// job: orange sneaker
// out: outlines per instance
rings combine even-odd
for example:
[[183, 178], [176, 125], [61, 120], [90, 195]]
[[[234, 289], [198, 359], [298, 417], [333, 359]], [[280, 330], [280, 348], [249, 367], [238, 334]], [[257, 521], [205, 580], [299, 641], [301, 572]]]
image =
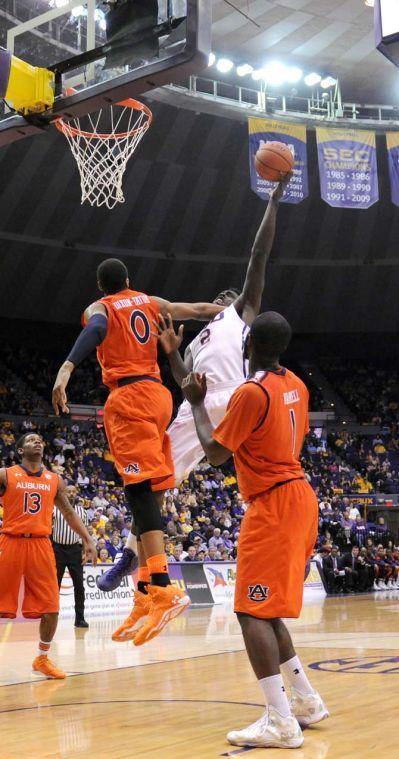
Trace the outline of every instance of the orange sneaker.
[[52, 661], [48, 658], [46, 654], [44, 654], [36, 657], [33, 662], [32, 667], [34, 675], [35, 673], [42, 674], [51, 679], [63, 679], [67, 676], [63, 671], [57, 668]]
[[134, 638], [134, 645], [138, 646], [147, 642], [159, 634], [169, 621], [180, 615], [190, 605], [190, 599], [183, 591], [173, 585], [169, 585], [165, 587], [155, 586], [148, 585], [148, 592], [151, 599], [151, 606], [146, 620]]
[[122, 624], [115, 631], [112, 635], [112, 640], [119, 642], [124, 642], [133, 640], [137, 632], [145, 622], [150, 610], [151, 602], [150, 596], [139, 591], [135, 591], [134, 596], [134, 605], [132, 611]]

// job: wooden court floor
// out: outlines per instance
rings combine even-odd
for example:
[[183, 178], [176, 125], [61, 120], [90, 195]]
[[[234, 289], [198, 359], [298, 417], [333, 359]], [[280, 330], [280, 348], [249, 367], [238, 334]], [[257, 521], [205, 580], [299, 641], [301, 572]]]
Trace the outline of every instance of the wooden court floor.
[[226, 743], [225, 734], [230, 729], [245, 726], [262, 714], [262, 698], [246, 659], [238, 626], [230, 607], [193, 609], [173, 622], [157, 639], [137, 650], [132, 644], [114, 644], [110, 638], [114, 620], [92, 620], [88, 631], [74, 629], [68, 620], [60, 623], [52, 653], [52, 658], [71, 675], [63, 682], [32, 679], [29, 668], [36, 648], [37, 622], [1, 623], [0, 631], [0, 759], [71, 759], [78, 756], [129, 759], [145, 757], [157, 759], [212, 759], [223, 756], [274, 757], [295, 756], [299, 759], [366, 759], [381, 755], [399, 758], [399, 735], [397, 729], [399, 681], [399, 592], [382, 592], [363, 596], [308, 600], [298, 621], [289, 623], [298, 651], [316, 688], [321, 692], [331, 711], [331, 719], [305, 731], [304, 747], [293, 751], [270, 749], [238, 749]]

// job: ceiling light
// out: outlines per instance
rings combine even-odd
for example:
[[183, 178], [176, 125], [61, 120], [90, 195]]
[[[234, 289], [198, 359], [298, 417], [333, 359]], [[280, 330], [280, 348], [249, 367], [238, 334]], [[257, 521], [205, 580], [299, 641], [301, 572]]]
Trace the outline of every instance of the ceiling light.
[[303, 73], [301, 69], [295, 66], [292, 66], [287, 68], [286, 76], [286, 80], [290, 83], [297, 83], [302, 77]]
[[252, 72], [252, 78], [254, 81], [258, 81], [263, 78], [264, 78], [264, 70], [262, 69], [257, 69]]
[[337, 84], [337, 80], [330, 76], [326, 76], [328, 77], [323, 78], [320, 83], [322, 88], [324, 89], [329, 88], [336, 85]]
[[212, 51], [209, 55], [208, 62], [208, 66], [212, 66], [215, 64], [216, 60], [216, 56]]
[[82, 16], [87, 15], [87, 9], [82, 5], [75, 7], [71, 9], [71, 15], [77, 18]]
[[304, 81], [307, 86], [312, 87], [321, 82], [321, 77], [318, 73], [313, 72], [304, 77]]
[[222, 59], [219, 59], [216, 65], [217, 69], [222, 73], [227, 73], [232, 69], [234, 64], [232, 63], [234, 62], [229, 59], [225, 58], [220, 58]]
[[238, 76], [243, 77], [241, 76], [246, 76], [250, 74], [254, 71], [254, 69], [251, 65], [247, 64], [244, 64], [237, 66], [236, 71]]
[[70, 0], [49, 0], [49, 6], [55, 8], [60, 8], [65, 6], [68, 5]]
[[267, 83], [272, 86], [277, 86], [282, 84], [287, 78], [287, 69], [284, 65], [276, 61], [268, 63], [264, 69], [264, 77]]
[[374, 0], [363, 0], [365, 1], [365, 5], [369, 7], [374, 7]]

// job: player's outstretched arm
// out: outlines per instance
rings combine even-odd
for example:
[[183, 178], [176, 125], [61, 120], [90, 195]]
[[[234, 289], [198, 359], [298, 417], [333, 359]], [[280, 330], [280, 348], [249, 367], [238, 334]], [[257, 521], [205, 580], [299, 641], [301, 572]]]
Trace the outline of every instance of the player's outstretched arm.
[[265, 281], [265, 274], [266, 264], [270, 255], [275, 237], [276, 219], [279, 202], [286, 186], [291, 178], [292, 174], [287, 174], [279, 183], [270, 196], [267, 208], [255, 238], [253, 245], [242, 292], [234, 304], [238, 314], [250, 326], [255, 318], [259, 313]]
[[188, 320], [192, 319], [198, 321], [208, 321], [214, 318], [220, 311], [224, 310], [224, 306], [217, 305], [213, 303], [172, 303], [156, 296], [151, 296], [158, 304], [162, 315], [166, 318], [169, 313], [174, 320]]
[[192, 372], [182, 381], [182, 390], [184, 395], [191, 405], [198, 437], [204, 451], [211, 464], [217, 466], [228, 460], [231, 456], [232, 452], [223, 446], [213, 438], [213, 433], [214, 429], [204, 404], [207, 388], [205, 375], [201, 375], [197, 373]]
[[96, 548], [85, 525], [78, 515], [74, 510], [67, 497], [65, 484], [61, 477], [59, 477], [59, 484], [55, 500], [55, 504], [72, 530], [73, 530], [82, 538], [83, 544], [83, 562], [90, 560], [95, 565], [97, 562], [97, 553]]
[[100, 303], [94, 303], [86, 309], [84, 316], [86, 325], [78, 337], [73, 347], [66, 360], [59, 369], [54, 385], [52, 393], [52, 405], [57, 416], [62, 412], [68, 413], [69, 409], [67, 405], [66, 387], [74, 370], [105, 338], [107, 330], [107, 313], [105, 307]]
[[177, 384], [181, 386], [183, 380], [193, 368], [193, 361], [191, 351], [188, 345], [183, 361], [179, 351], [183, 338], [184, 325], [179, 326], [178, 332], [175, 331], [171, 314], [167, 314], [166, 320], [160, 313], [159, 323], [155, 325], [157, 329], [159, 342], [167, 356], [173, 376]]

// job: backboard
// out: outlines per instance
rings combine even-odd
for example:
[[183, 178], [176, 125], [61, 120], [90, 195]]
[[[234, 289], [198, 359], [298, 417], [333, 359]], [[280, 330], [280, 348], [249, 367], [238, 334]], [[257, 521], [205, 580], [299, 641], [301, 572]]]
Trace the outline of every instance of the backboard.
[[0, 118], [0, 146], [42, 131], [59, 115], [66, 119], [94, 112], [109, 104], [133, 97], [157, 87], [182, 80], [199, 71], [207, 65], [211, 42], [211, 3], [206, 0], [78, 0], [14, 0], [13, 11], [19, 17], [3, 11], [8, 26], [6, 38], [1, 43], [16, 56], [33, 65], [52, 69], [56, 76], [55, 101], [52, 109], [38, 116], [26, 119], [13, 113], [6, 106]]

